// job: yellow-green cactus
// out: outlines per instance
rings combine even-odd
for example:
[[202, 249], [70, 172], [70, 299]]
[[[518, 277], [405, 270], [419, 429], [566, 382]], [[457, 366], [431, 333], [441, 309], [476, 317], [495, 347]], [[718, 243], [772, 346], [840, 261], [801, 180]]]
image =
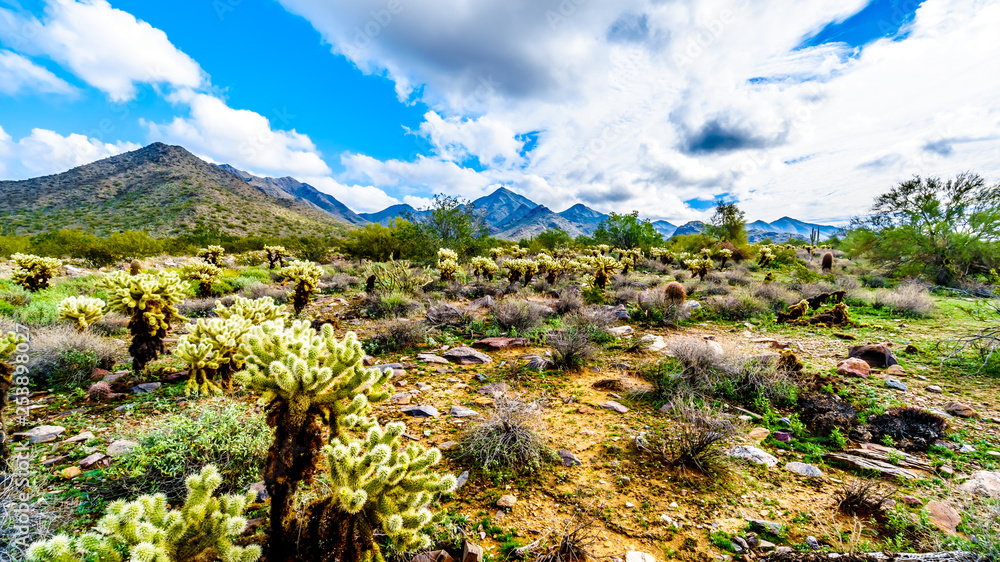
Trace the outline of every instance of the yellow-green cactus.
[[685, 267], [691, 272], [692, 277], [698, 276], [702, 281], [712, 267], [712, 260], [703, 257], [696, 259], [691, 259], [684, 262]]
[[488, 280], [492, 281], [499, 268], [494, 260], [482, 256], [478, 256], [471, 259], [469, 263], [476, 277], [481, 277], [485, 276]]
[[188, 395], [198, 393], [204, 396], [223, 393], [232, 389], [232, 374], [243, 367], [235, 357], [252, 325], [251, 321], [241, 316], [234, 315], [228, 318], [199, 319], [190, 332], [179, 339], [173, 355], [187, 364], [189, 373], [185, 391]]
[[276, 267], [285, 267], [285, 261], [288, 256], [287, 250], [282, 246], [264, 246], [263, 250], [265, 253], [269, 265], [269, 269], [273, 269]]
[[232, 304], [228, 307], [217, 301], [213, 312], [221, 318], [241, 317], [250, 321], [252, 325], [257, 325], [265, 322], [278, 320], [284, 323], [289, 319], [289, 313], [286, 307], [279, 305], [270, 297], [262, 297], [255, 300], [237, 296]]
[[120, 500], [111, 503], [92, 531], [74, 537], [64, 534], [32, 544], [28, 549], [27, 558], [29, 562], [83, 562], [87, 561], [120, 562], [125, 554], [130, 562], [185, 562], [199, 558], [210, 549], [224, 562], [255, 562], [262, 554], [259, 546], [238, 547], [231, 541], [244, 531], [247, 521], [243, 514], [247, 505], [253, 501], [255, 494], [249, 491], [245, 496], [231, 495], [215, 497], [214, 493], [223, 480], [213, 465], [206, 465], [201, 472], [186, 478], [187, 497], [182, 509], [169, 509], [166, 496], [162, 494], [141, 496], [131, 503]]
[[650, 256], [655, 259], [659, 259], [663, 264], [668, 264], [673, 261], [674, 257], [674, 253], [669, 250], [670, 249], [660, 247], [650, 248]]
[[282, 280], [294, 282], [295, 285], [293, 291], [288, 293], [293, 302], [294, 313], [299, 315], [308, 303], [310, 298], [318, 289], [318, 282], [324, 271], [317, 265], [308, 261], [294, 260], [279, 271], [279, 275]]
[[55, 276], [59, 268], [63, 265], [61, 260], [53, 258], [43, 257], [29, 254], [15, 253], [9, 258], [13, 264], [12, 271], [12, 280], [27, 290], [34, 292], [48, 288], [50, 279]]
[[204, 262], [195, 262], [185, 267], [183, 271], [185, 279], [197, 283], [198, 287], [197, 293], [199, 297], [206, 298], [212, 296], [212, 285], [218, 282], [222, 274], [222, 269], [206, 261]]
[[455, 279], [460, 269], [458, 262], [458, 256], [456, 252], [450, 249], [442, 248], [438, 252], [438, 268], [440, 272], [440, 279], [443, 281], [451, 281]]
[[216, 245], [210, 245], [205, 248], [202, 248], [197, 251], [197, 257], [202, 258], [205, 262], [218, 267], [222, 267], [222, 256], [224, 255], [225, 251], [223, 247]]
[[128, 325], [133, 339], [129, 349], [133, 359], [133, 369], [137, 372], [141, 371], [148, 362], [156, 358], [164, 349], [163, 340], [170, 328], [171, 321], [184, 319], [174, 305], [184, 300], [184, 284], [176, 273], [172, 272], [141, 273], [133, 276], [123, 270], [105, 276], [101, 283], [107, 289], [108, 295], [107, 305], [109, 310], [120, 312], [131, 318]]
[[101, 320], [104, 314], [105, 303], [102, 299], [83, 297], [71, 296], [62, 300], [57, 307], [58, 320], [72, 320], [79, 331], [84, 331], [90, 325]]
[[592, 271], [593, 281], [593, 285], [603, 291], [606, 287], [607, 283], [612, 275], [621, 270], [622, 265], [616, 260], [613, 257], [601, 254], [589, 258], [587, 263]]

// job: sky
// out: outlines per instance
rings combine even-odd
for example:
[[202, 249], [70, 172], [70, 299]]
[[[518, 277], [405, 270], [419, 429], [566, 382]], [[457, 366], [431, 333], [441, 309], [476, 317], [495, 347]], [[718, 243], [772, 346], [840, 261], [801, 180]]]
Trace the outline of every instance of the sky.
[[400, 202], [423, 208], [437, 192], [475, 200], [502, 185], [558, 212], [578, 202], [603, 212], [639, 210], [643, 217], [679, 223], [707, 218], [717, 200], [736, 201], [750, 219], [774, 220], [783, 216], [838, 225], [868, 210], [874, 197], [915, 174], [945, 177], [972, 170], [995, 182], [1000, 175], [1000, 0], [501, 0], [211, 0], [160, 2], [133, 0], [0, 0], [0, 179], [22, 179], [55, 173], [158, 141], [180, 145], [210, 162], [226, 163], [258, 175], [294, 177], [334, 196], [356, 211], [369, 213]]

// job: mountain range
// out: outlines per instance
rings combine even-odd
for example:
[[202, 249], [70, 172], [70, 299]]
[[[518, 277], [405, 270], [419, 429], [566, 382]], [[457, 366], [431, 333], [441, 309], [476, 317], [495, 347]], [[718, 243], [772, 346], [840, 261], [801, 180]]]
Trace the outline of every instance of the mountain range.
[[[394, 205], [375, 213], [355, 213], [334, 197], [291, 177], [273, 178], [256, 176], [227, 164], [215, 165], [202, 160], [181, 147], [157, 143], [53, 175], [17, 181], [0, 181], [0, 212], [8, 232], [31, 234], [59, 228], [78, 228], [104, 234], [128, 229], [146, 231], [156, 235], [179, 235], [201, 225], [233, 234], [305, 235], [319, 233], [342, 233], [346, 228], [373, 223], [388, 225], [393, 219], [410, 214], [419, 221], [430, 213], [405, 204]], [[578, 203], [558, 213], [502, 186], [490, 194], [471, 202], [482, 216], [492, 236], [513, 241], [534, 236], [550, 229], [562, 229], [573, 237], [593, 234], [607, 215]], [[756, 221], [746, 225], [751, 242], [769, 238], [779, 243], [794, 238], [806, 238], [816, 227], [824, 240], [840, 229], [785, 217], [773, 222]], [[661, 219], [651, 223], [665, 237], [702, 232], [706, 225], [698, 220], [677, 226]]]

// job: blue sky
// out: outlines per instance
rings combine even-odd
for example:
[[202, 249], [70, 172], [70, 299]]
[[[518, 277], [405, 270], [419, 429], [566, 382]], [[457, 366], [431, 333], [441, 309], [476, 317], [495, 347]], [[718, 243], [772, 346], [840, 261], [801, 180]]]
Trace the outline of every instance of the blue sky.
[[[603, 212], [637, 209], [649, 218], [682, 221], [703, 218], [718, 198], [736, 199], [754, 220], [786, 216], [838, 223], [865, 209], [875, 194], [914, 173], [945, 175], [968, 169], [996, 178], [1000, 121], [995, 78], [984, 75], [999, 53], [1000, 2], [865, 0], [802, 0], [793, 6], [777, 0], [682, 0], [668, 4], [646, 0], [628, 0], [608, 5], [571, 0], [441, 1], [428, 5], [407, 0], [154, 1], [46, 0], [20, 3], [0, 0], [0, 178], [17, 179], [52, 173], [156, 141], [181, 144], [199, 156], [264, 175], [291, 175], [330, 193], [358, 211], [372, 211], [401, 201], [419, 206], [436, 192], [475, 198], [504, 185], [558, 211], [579, 201]], [[952, 86], [977, 69], [980, 80], [961, 89]]]

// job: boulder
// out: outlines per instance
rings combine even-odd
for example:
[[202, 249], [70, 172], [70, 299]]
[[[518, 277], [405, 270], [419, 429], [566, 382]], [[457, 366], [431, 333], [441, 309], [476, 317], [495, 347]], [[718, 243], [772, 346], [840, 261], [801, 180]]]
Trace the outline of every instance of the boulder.
[[607, 332], [613, 335], [618, 337], [622, 337], [634, 333], [634, 329], [628, 325], [623, 325], [621, 326], [607, 328]]
[[437, 409], [429, 405], [414, 405], [412, 406], [404, 406], [400, 411], [407, 415], [415, 417], [438, 417], [439, 413]]
[[498, 499], [496, 504], [498, 507], [509, 508], [514, 506], [518, 500], [514, 495], [508, 494], [504, 495]]
[[484, 364], [492, 362], [492, 359], [487, 355], [468, 347], [457, 347], [449, 350], [443, 353], [443, 357], [454, 363], [463, 364]]
[[479, 340], [474, 343], [473, 346], [479, 348], [484, 348], [492, 350], [497, 350], [512, 347], [524, 347], [529, 345], [529, 341], [527, 338], [517, 337], [491, 337]]
[[758, 442], [763, 440], [767, 438], [771, 433], [768, 429], [761, 427], [756, 427], [749, 432], [748, 437], [753, 440]]
[[750, 446], [736, 446], [727, 453], [732, 457], [744, 459], [756, 464], [765, 465], [769, 467], [778, 465], [778, 459], [772, 455], [756, 447]]
[[485, 554], [483, 547], [472, 543], [468, 541], [464, 541], [463, 550], [461, 557], [460, 562], [482, 562]]
[[481, 386], [477, 391], [478, 393], [495, 399], [503, 395], [509, 388], [507, 384], [503, 382], [493, 383]]
[[421, 553], [412, 558], [411, 562], [454, 562], [454, 558], [447, 552], [443, 550], [438, 550], [434, 551]]
[[411, 403], [412, 395], [408, 392], [402, 392], [394, 395], [389, 399], [389, 403], [393, 404], [402, 405], [407, 405]]
[[106, 454], [111, 457], [117, 457], [126, 455], [134, 449], [139, 446], [139, 442], [122, 439], [112, 442], [107, 448]]
[[434, 354], [426, 353], [416, 354], [416, 359], [419, 360], [430, 363], [447, 364], [448, 360], [444, 358]]
[[569, 467], [581, 465], [582, 463], [578, 457], [570, 451], [566, 449], [560, 449], [558, 452], [559, 457], [562, 459], [564, 466]]
[[943, 390], [940, 386], [936, 385], [930, 385], [926, 387], [926, 391], [932, 393], [940, 394], [944, 391]]
[[807, 477], [818, 478], [823, 478], [824, 475], [820, 469], [813, 465], [800, 462], [790, 462], [785, 465], [785, 469]]
[[108, 466], [111, 462], [104, 462], [108, 457], [102, 453], [98, 452], [95, 452], [80, 460], [79, 462], [79, 466], [84, 469], [88, 469], [96, 465], [101, 464]]
[[51, 425], [41, 425], [27, 431], [13, 434], [12, 436], [14, 440], [18, 440], [27, 439], [32, 444], [49, 442], [55, 440], [67, 430], [64, 427]]
[[889, 378], [885, 381], [887, 387], [899, 391], [904, 391], [902, 392], [908, 391], [908, 387], [900, 381], [896, 379]]
[[932, 500], [927, 503], [925, 507], [927, 509], [931, 523], [940, 530], [945, 533], [953, 535], [957, 535], [957, 527], [961, 522], [961, 516], [958, 510], [952, 506], [936, 500]]
[[479, 415], [477, 411], [458, 405], [454, 405], [450, 410], [449, 414], [454, 417], [462, 418], [471, 417], [475, 417]]
[[888, 343], [873, 344], [858, 346], [853, 346], [849, 348], [848, 358], [855, 358], [863, 360], [872, 367], [879, 368], [884, 368], [899, 364], [892, 352]]
[[948, 413], [957, 417], [968, 418], [976, 417], [980, 414], [970, 406], [964, 403], [951, 401], [944, 404], [943, 409]]
[[157, 382], [152, 382], [148, 383], [143, 383], [135, 385], [131, 389], [131, 393], [136, 394], [150, 393], [160, 388], [161, 383]]
[[599, 407], [612, 410], [621, 414], [628, 413], [629, 409], [623, 405], [615, 401], [609, 401], [599, 405]]
[[974, 471], [969, 480], [962, 484], [961, 489], [966, 492], [974, 495], [985, 496], [993, 498], [1000, 498], [1000, 472], [994, 471]]
[[905, 376], [905, 370], [899, 365], [892, 365], [886, 370], [886, 374], [894, 376]]
[[866, 378], [870, 377], [871, 371], [870, 365], [862, 359], [854, 358], [849, 358], [849, 359], [839, 362], [837, 366], [837, 373], [842, 376], [853, 376], [862, 378]]
[[265, 481], [260, 481], [253, 484], [249, 489], [250, 491], [255, 493], [255, 500], [257, 503], [261, 503], [265, 501], [269, 496], [267, 491]]

